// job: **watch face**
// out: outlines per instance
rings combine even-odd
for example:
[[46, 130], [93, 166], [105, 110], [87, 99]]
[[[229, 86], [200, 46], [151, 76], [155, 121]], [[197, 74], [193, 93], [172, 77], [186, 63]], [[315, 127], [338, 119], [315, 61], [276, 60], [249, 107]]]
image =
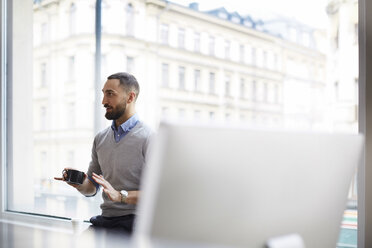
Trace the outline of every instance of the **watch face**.
[[128, 192], [124, 190], [122, 190], [121, 192], [120, 190], [121, 198], [121, 202], [124, 203], [125, 203], [125, 201], [128, 195]]

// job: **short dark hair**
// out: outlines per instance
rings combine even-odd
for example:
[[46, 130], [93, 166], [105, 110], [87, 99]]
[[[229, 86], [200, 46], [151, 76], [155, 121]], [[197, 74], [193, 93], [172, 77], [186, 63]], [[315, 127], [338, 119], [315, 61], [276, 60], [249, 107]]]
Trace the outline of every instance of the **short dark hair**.
[[120, 84], [124, 89], [126, 93], [129, 93], [130, 91], [134, 91], [136, 95], [136, 97], [135, 99], [136, 101], [140, 92], [140, 88], [136, 78], [132, 75], [128, 73], [124, 72], [119, 72], [108, 76], [107, 80], [108, 79], [118, 79], [120, 83]]

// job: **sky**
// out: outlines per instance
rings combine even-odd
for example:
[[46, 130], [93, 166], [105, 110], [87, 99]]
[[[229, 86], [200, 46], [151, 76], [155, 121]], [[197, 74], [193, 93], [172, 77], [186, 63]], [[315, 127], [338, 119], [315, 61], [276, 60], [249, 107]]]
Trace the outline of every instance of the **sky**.
[[327, 15], [325, 10], [328, 0], [201, 0], [197, 1], [187, 0], [169, 0], [172, 2], [187, 6], [192, 2], [199, 2], [199, 10], [203, 11], [220, 7], [225, 7], [230, 12], [236, 11], [243, 15], [249, 14], [255, 18], [256, 16], [279, 15], [295, 19], [310, 26], [320, 28], [325, 28], [327, 24]]

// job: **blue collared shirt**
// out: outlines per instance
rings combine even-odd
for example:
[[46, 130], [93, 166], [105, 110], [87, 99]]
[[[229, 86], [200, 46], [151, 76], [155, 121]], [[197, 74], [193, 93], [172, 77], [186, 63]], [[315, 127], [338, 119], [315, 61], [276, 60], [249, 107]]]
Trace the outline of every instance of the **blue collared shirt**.
[[126, 133], [127, 135], [131, 129], [137, 124], [139, 120], [137, 114], [135, 114], [122, 124], [116, 129], [115, 120], [113, 120], [111, 127], [114, 132], [114, 137], [117, 144], [121, 139], [125, 137]]

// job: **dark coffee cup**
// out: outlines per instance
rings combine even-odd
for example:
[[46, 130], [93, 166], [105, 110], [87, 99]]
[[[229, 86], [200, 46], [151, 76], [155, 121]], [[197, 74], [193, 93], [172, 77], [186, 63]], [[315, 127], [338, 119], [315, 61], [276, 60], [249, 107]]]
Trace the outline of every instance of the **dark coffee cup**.
[[82, 184], [84, 180], [85, 176], [85, 174], [84, 172], [72, 169], [66, 169], [64, 170], [63, 170], [62, 174], [65, 181], [72, 184]]

